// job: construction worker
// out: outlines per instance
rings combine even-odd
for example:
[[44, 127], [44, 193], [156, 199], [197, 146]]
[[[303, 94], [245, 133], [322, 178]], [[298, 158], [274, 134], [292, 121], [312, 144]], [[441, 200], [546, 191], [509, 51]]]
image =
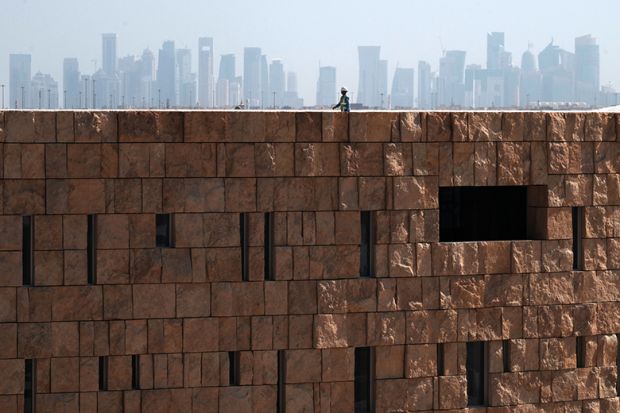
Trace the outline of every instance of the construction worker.
[[347, 94], [348, 91], [346, 87], [342, 87], [341, 90], [341, 97], [339, 101], [340, 102], [331, 108], [334, 109], [340, 108], [341, 112], [350, 112], [350, 100]]

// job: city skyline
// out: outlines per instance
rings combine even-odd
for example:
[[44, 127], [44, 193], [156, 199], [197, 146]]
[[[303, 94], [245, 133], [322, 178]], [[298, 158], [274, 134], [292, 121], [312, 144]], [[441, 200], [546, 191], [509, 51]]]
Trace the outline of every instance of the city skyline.
[[[506, 32], [506, 47], [516, 59], [533, 43], [535, 54], [543, 50], [552, 38], [562, 49], [573, 50], [574, 38], [590, 33], [597, 39], [601, 47], [601, 86], [612, 82], [617, 88], [620, 84], [620, 60], [617, 36], [613, 35], [613, 16], [620, 6], [610, 1], [595, 1], [587, 8], [576, 13], [577, 2], [563, 2], [561, 8], [556, 5], [541, 4], [528, 0], [513, 6], [498, 6], [488, 1], [480, 1], [467, 5], [455, 4], [440, 1], [427, 5], [418, 1], [395, 1], [385, 8], [361, 1], [353, 9], [345, 4], [320, 1], [311, 5], [289, 5], [284, 1], [276, 0], [267, 7], [244, 1], [233, 2], [244, 12], [230, 15], [231, 7], [220, 1], [209, 2], [209, 6], [193, 1], [188, 1], [182, 9], [162, 2], [122, 2], [111, 0], [87, 23], [79, 19], [68, 25], [54, 25], [40, 35], [35, 34], [48, 10], [62, 16], [81, 3], [75, 1], [59, 0], [53, 6], [39, 0], [9, 3], [6, 15], [13, 17], [0, 28], [0, 34], [12, 40], [0, 45], [0, 82], [8, 85], [8, 54], [26, 52], [32, 55], [32, 73], [39, 71], [53, 76], [57, 81], [62, 82], [62, 60], [66, 57], [79, 57], [82, 72], [94, 73], [94, 59], [101, 68], [101, 33], [116, 33], [118, 39], [117, 56], [122, 57], [133, 54], [138, 55], [147, 47], [156, 54], [164, 40], [174, 40], [177, 47], [192, 49], [192, 72], [198, 72], [197, 38], [208, 36], [215, 39], [213, 70], [216, 77], [220, 55], [234, 53], [237, 57], [237, 74], [241, 74], [243, 47], [258, 46], [266, 56], [282, 58], [286, 71], [296, 72], [299, 84], [299, 93], [310, 106], [315, 102], [319, 66], [333, 66], [337, 68], [337, 84], [346, 86], [352, 91], [354, 101], [358, 90], [358, 64], [357, 47], [361, 45], [381, 45], [381, 59], [388, 60], [388, 75], [391, 83], [396, 67], [417, 68], [420, 60], [430, 62], [433, 71], [439, 71], [438, 63], [443, 50], [467, 50], [466, 65], [486, 63], [486, 33], [494, 31]], [[271, 17], [269, 28], [258, 31], [249, 21]], [[385, 24], [385, 29], [368, 30], [371, 15]], [[181, 25], [160, 25], [165, 19], [188, 22]], [[345, 35], [338, 34], [340, 25], [345, 25]], [[429, 18], [419, 18], [422, 12]], [[201, 15], [203, 22], [196, 24]]]

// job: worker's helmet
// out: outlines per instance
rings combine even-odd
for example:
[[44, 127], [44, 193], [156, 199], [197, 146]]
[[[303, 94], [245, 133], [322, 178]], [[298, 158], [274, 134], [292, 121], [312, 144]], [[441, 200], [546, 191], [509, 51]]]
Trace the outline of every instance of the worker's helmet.
[[343, 86], [341, 89], [341, 93], [346, 93], [348, 92], [347, 88]]

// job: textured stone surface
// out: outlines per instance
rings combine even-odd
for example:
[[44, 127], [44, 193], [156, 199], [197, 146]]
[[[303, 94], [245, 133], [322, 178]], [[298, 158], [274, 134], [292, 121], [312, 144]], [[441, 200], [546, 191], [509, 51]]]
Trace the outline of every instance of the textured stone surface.
[[[620, 156], [618, 116], [606, 113], [564, 112], [319, 112], [203, 111], [47, 112], [0, 111], [0, 412], [23, 412], [24, 359], [37, 359], [37, 412], [275, 412], [279, 377], [284, 377], [286, 412], [346, 412], [355, 410], [355, 347], [373, 347], [377, 412], [618, 412], [616, 361], [620, 328]], [[528, 240], [440, 242], [439, 188], [445, 186], [496, 186], [531, 186], [528, 190]], [[486, 341], [488, 348], [488, 408], [468, 408], [466, 362], [468, 341]], [[22, 286], [23, 215], [34, 215], [34, 286]], [[362, 225], [360, 211], [373, 211], [373, 278], [360, 278]], [[573, 270], [572, 207], [583, 207], [583, 267]], [[96, 214], [96, 284], [88, 285], [87, 214]], [[265, 281], [265, 212], [273, 212], [274, 280]], [[173, 247], [156, 246], [157, 213], [173, 214]], [[239, 352], [239, 386], [230, 385], [229, 352]], [[108, 356], [108, 391], [99, 391], [99, 356]], [[243, 258], [239, 213], [248, 213], [248, 255]], [[132, 355], [139, 356], [140, 390], [132, 390]], [[577, 368], [577, 335], [584, 338], [584, 368]], [[509, 342], [510, 362], [505, 372], [503, 339]], [[248, 267], [248, 281], [242, 280], [242, 262]]]

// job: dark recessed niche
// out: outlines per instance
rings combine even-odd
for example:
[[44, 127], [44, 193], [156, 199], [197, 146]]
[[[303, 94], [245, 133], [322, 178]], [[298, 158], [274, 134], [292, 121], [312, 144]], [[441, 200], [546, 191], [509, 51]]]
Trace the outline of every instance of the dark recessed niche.
[[539, 239], [543, 237], [545, 215], [543, 210], [546, 206], [546, 186], [492, 186], [488, 187], [440, 187], [439, 192], [440, 216], [440, 242], [518, 240]]

